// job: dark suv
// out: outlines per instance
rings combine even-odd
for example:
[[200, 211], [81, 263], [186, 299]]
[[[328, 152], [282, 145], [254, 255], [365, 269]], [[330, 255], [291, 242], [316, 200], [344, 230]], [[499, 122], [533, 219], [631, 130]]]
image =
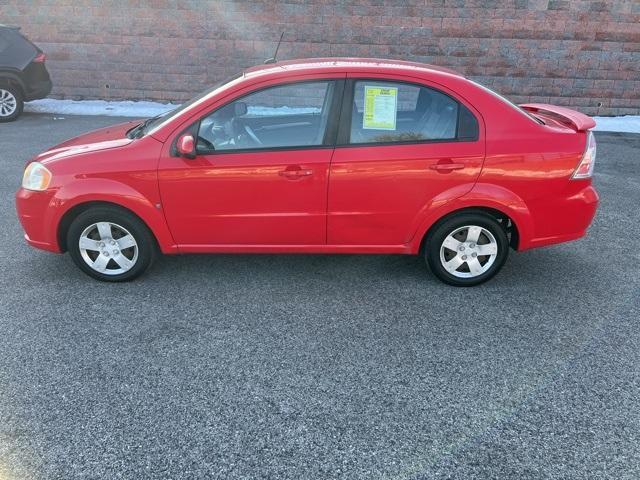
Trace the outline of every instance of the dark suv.
[[0, 122], [6, 122], [13, 121], [22, 113], [24, 102], [46, 97], [50, 93], [52, 85], [45, 63], [46, 57], [44, 53], [19, 32], [19, 27], [11, 27], [0, 24]]

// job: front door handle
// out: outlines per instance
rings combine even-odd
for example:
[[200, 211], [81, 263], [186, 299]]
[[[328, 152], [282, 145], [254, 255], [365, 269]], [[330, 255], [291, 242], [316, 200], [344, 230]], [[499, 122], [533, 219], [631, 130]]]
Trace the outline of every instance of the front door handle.
[[286, 169], [279, 172], [279, 175], [289, 179], [296, 179], [312, 175], [314, 170], [297, 168], [298, 169]]
[[465, 164], [461, 163], [457, 163], [450, 161], [441, 161], [437, 163], [429, 166], [430, 169], [438, 171], [445, 173], [446, 172], [463, 169], [465, 168]]

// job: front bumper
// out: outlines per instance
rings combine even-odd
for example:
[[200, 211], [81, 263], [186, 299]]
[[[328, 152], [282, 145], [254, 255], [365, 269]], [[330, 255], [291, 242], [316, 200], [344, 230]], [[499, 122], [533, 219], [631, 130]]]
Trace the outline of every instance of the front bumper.
[[57, 253], [61, 253], [61, 251], [57, 237], [57, 225], [54, 221], [51, 214], [52, 211], [55, 192], [51, 191], [37, 192], [20, 188], [16, 194], [16, 208], [19, 220], [25, 232], [25, 239], [29, 245], [44, 250]]

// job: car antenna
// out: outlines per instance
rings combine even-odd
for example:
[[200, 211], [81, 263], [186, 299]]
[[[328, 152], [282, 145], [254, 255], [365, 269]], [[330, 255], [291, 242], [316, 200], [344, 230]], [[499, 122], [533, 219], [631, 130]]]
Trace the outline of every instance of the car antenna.
[[282, 32], [275, 51], [274, 56], [264, 61], [264, 64], [269, 64], [276, 63], [277, 59], [277, 54], [281, 43], [285, 32], [284, 31]]

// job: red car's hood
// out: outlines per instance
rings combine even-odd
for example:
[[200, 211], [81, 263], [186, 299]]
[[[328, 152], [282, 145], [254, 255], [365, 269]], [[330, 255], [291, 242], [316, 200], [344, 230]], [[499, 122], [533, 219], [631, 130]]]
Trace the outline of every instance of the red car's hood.
[[46, 163], [46, 162], [79, 154], [125, 146], [133, 141], [126, 137], [126, 132], [141, 122], [138, 120], [124, 123], [100, 129], [75, 137], [55, 146], [48, 150], [38, 155], [34, 160]]

